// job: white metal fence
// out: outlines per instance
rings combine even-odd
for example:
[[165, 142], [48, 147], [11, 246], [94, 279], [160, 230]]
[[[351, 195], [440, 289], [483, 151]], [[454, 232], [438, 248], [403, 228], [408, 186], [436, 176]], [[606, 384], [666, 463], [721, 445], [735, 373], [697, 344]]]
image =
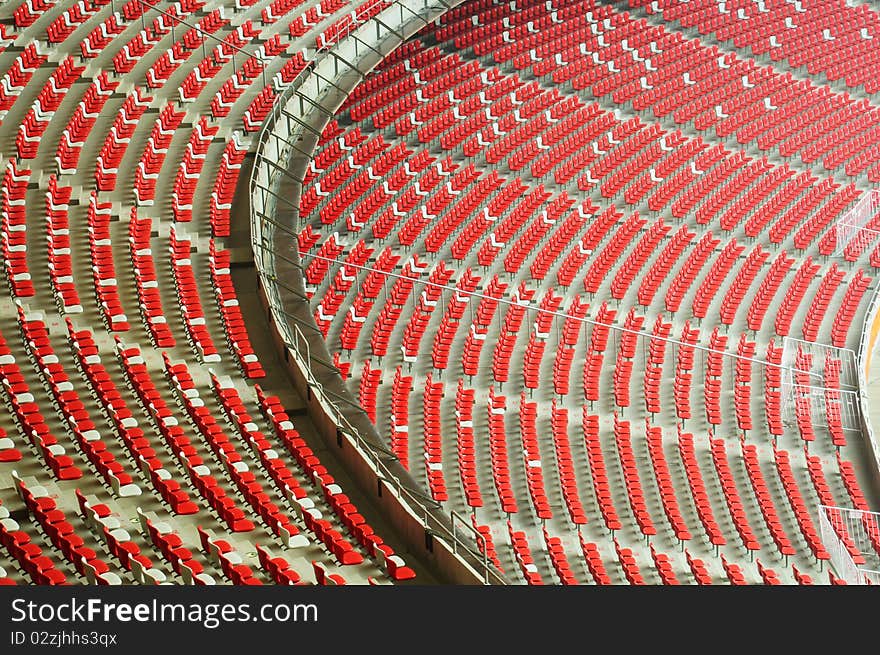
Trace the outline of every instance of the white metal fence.
[[835, 227], [836, 233], [836, 248], [832, 256], [838, 257], [843, 256], [847, 249], [855, 249], [859, 252], [878, 242], [880, 231], [866, 227], [870, 221], [880, 213], [880, 190], [871, 190], [862, 195], [859, 201], [838, 220]]
[[855, 509], [820, 505], [819, 510], [819, 518], [821, 538], [831, 558], [831, 563], [837, 576], [850, 585], [880, 584], [880, 557], [877, 546], [880, 545], [880, 513]]

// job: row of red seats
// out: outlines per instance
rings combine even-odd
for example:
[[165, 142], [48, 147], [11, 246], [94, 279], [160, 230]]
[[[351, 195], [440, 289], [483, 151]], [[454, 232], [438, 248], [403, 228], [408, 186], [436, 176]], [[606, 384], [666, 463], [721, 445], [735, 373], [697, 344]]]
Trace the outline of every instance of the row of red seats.
[[537, 418], [538, 414], [537, 403], [526, 401], [525, 391], [520, 395], [519, 422], [519, 428], [522, 447], [523, 462], [529, 493], [535, 513], [542, 522], [553, 517], [553, 512], [550, 506], [545, 487], [542, 458], [538, 441], [537, 424]]
[[219, 55], [219, 46], [215, 46], [210, 55], [205, 57], [191, 70], [180, 84], [178, 90], [178, 95], [180, 103], [186, 103], [195, 101], [201, 92], [222, 68], [225, 62]]
[[74, 527], [67, 519], [67, 515], [58, 505], [56, 499], [51, 496], [46, 488], [40, 485], [36, 479], [29, 477], [23, 478], [14, 471], [12, 475], [16, 493], [25, 505], [28, 513], [36, 522], [57, 551], [61, 553], [64, 559], [73, 564], [80, 575], [87, 578], [90, 583], [103, 585], [122, 584], [119, 575], [92, 549], [86, 546], [82, 536], [76, 533]]
[[208, 329], [198, 290], [198, 286], [190, 254], [193, 249], [190, 240], [180, 227], [172, 225], [169, 237], [169, 252], [172, 273], [186, 333], [192, 346], [200, 361], [209, 363], [221, 361], [221, 356]]
[[25, 206], [27, 188], [30, 180], [31, 170], [17, 167], [16, 159], [11, 159], [7, 162], [0, 190], [0, 200], [3, 210], [0, 214], [0, 233], [5, 274], [13, 297], [33, 297], [35, 292], [27, 261], [26, 217]]
[[566, 316], [563, 326], [563, 340], [557, 347], [553, 365], [553, 387], [556, 394], [563, 397], [568, 394], [570, 386], [570, 374], [575, 352], [575, 347], [578, 341], [578, 335], [582, 327], [582, 323], [589, 310], [589, 303], [582, 303], [579, 296], [575, 295], [574, 299], [566, 310]]
[[302, 14], [296, 17], [289, 25], [288, 31], [292, 37], [300, 37], [304, 36], [313, 30], [320, 22], [336, 13], [340, 9], [348, 3], [348, 0], [321, 0], [318, 4], [310, 7]]
[[505, 416], [507, 408], [506, 396], [495, 393], [494, 387], [490, 386], [487, 404], [487, 421], [489, 428], [489, 447], [493, 481], [502, 511], [509, 515], [518, 511], [518, 507], [514, 493], [510, 474], [505, 424]]
[[682, 542], [690, 540], [692, 536], [682, 515], [672, 480], [669, 463], [665, 455], [663, 445], [664, 441], [662, 427], [650, 425], [646, 420], [646, 434], [649, 456], [660, 494], [660, 498], [664, 512], [676, 538]]
[[721, 242], [721, 240], [715, 237], [712, 232], [707, 230], [688, 255], [684, 263], [677, 271], [665, 294], [664, 303], [666, 310], [673, 313], [678, 311], [690, 287], [696, 280], [700, 270]]
[[643, 375], [643, 396], [645, 400], [645, 410], [653, 416], [659, 414], [661, 410], [660, 388], [663, 377], [663, 364], [665, 357], [665, 340], [671, 332], [671, 324], [663, 322], [662, 317], [658, 316], [652, 328], [651, 336], [659, 336], [663, 339], [650, 338], [648, 346], [648, 356]]
[[[221, 20], [219, 11], [215, 10], [199, 20], [196, 25], [185, 30], [183, 34], [176, 39], [170, 48], [157, 58], [146, 72], [146, 81], [148, 88], [157, 89], [165, 85], [173, 73], [196, 52], [203, 47], [208, 37], [226, 25], [229, 21]], [[197, 11], [204, 3], [200, 1], [194, 4]]]
[[557, 470], [562, 488], [562, 493], [570, 519], [574, 525], [584, 525], [588, 523], [588, 517], [581, 501], [577, 483], [577, 477], [568, 434], [568, 408], [557, 406], [556, 399], [553, 399], [551, 407], [551, 430], [556, 458]]
[[528, 585], [543, 585], [544, 581], [535, 563], [527, 537], [524, 531], [514, 529], [509, 518], [507, 522], [509, 540], [514, 552], [515, 558], [522, 574]]
[[775, 296], [777, 290], [785, 278], [788, 271], [795, 262], [794, 258], [788, 256], [785, 250], [781, 250], [775, 257], [757, 290], [752, 296], [746, 315], [746, 326], [755, 333], [760, 330], [765, 316], [770, 307], [770, 303]]
[[[339, 126], [337, 122], [334, 120], [329, 122], [323, 131], [316, 150], [305, 171], [303, 185], [306, 186], [314, 182], [317, 177], [326, 172], [337, 162], [344, 157], [344, 153], [353, 151], [369, 138], [361, 131], [360, 125], [344, 132]], [[312, 206], [316, 206], [317, 202]]]
[[[807, 455], [806, 460], [808, 473], [820, 505], [830, 508], [839, 507], [831, 490], [826, 477], [821, 459], [816, 455]], [[865, 564], [866, 560], [864, 555], [854, 541], [849, 529], [838, 513], [834, 511], [829, 511], [819, 508], [826, 513], [826, 519], [855, 564], [860, 566]]]
[[746, 248], [733, 238], [727, 242], [722, 250], [713, 261], [709, 270], [696, 290], [692, 304], [692, 313], [694, 317], [701, 319], [706, 317], [710, 305], [724, 280], [745, 249]]
[[[383, 143], [381, 148], [375, 154], [379, 155], [368, 165], [363, 165], [356, 167], [350, 179], [329, 198], [323, 202], [318, 214], [323, 224], [333, 224], [344, 214], [348, 211], [350, 205], [358, 203], [363, 194], [368, 191], [377, 179], [385, 178], [390, 172], [404, 162], [413, 152], [401, 143], [389, 148]], [[354, 207], [357, 212], [359, 207]]]
[[786, 496], [791, 506], [802, 535], [814, 557], [818, 560], [830, 560], [830, 555], [825, 548], [817, 529], [814, 524], [811, 513], [808, 511], [804, 497], [798, 485], [791, 465], [788, 451], [780, 449], [773, 446], [774, 462]]
[[[148, 26], [144, 24], [136, 35], [126, 43], [122, 47], [113, 57], [113, 66], [116, 73], [121, 74], [130, 73], [137, 63], [143, 59], [151, 49], [160, 43], [167, 34], [171, 33], [172, 29], [178, 25], [180, 16], [180, 11], [177, 6], [171, 5], [168, 9], [167, 14], [163, 13], [158, 14]], [[206, 22], [202, 22], [203, 29], [209, 26]], [[215, 18], [219, 18], [219, 15], [211, 14]]]
[[90, 194], [87, 214], [90, 258], [92, 266], [95, 295], [105, 326], [111, 331], [126, 331], [131, 327], [122, 307], [117, 283], [111, 238], [110, 227], [112, 212], [112, 203], [99, 201], [97, 192], [93, 190]]
[[[503, 260], [504, 269], [508, 272], [514, 272], [523, 268], [528, 258], [537, 250], [538, 254], [542, 253], [546, 242], [555, 238], [557, 245], [564, 237], [555, 230], [561, 224], [563, 235], [573, 233], [576, 227], [583, 224], [581, 218], [585, 208], [590, 209], [591, 203], [585, 202], [573, 212], [569, 213], [576, 201], [563, 192], [547, 203], [539, 213], [536, 208], [530, 212], [528, 207], [519, 215], [530, 219], [527, 225], [523, 219], [524, 230], [521, 226], [514, 225], [510, 227], [519, 233]], [[558, 252], [554, 255], [551, 250], [541, 264], [532, 264], [536, 266], [546, 266], [551, 257], [558, 256]], [[530, 194], [530, 199], [537, 203], [544, 194]], [[482, 260], [492, 262], [496, 254], [493, 250], [492, 258]], [[506, 234], [502, 237], [509, 242], [511, 237]], [[497, 230], [506, 227], [502, 224]], [[548, 234], [552, 235], [548, 240]]]
[[[120, 11], [113, 11], [108, 18], [94, 28], [80, 43], [80, 50], [83, 58], [95, 58], [121, 34], [126, 30], [129, 21], [140, 17], [148, 7], [148, 3], [135, 0], [129, 0]], [[173, 6], [168, 9], [169, 13], [175, 11]]]
[[554, 263], [565, 253], [570, 244], [592, 216], [598, 211], [598, 207], [594, 206], [590, 200], [584, 200], [581, 204], [577, 205], [572, 212], [567, 215], [550, 235], [534, 257], [528, 268], [532, 279], [539, 280], [545, 279]]
[[375, 423], [377, 410], [377, 399], [378, 385], [382, 383], [382, 368], [372, 368], [369, 360], [365, 360], [362, 369], [358, 391], [358, 400], [359, 404], [365, 411], [370, 419]]
[[45, 203], [46, 215], [47, 254], [50, 282], [54, 299], [60, 314], [82, 313], [83, 309], [74, 281], [68, 213], [73, 188], [58, 186], [57, 177], [52, 173], [49, 177]]
[[[167, 579], [166, 573], [155, 565], [122, 523], [128, 519], [119, 510], [99, 501], [95, 496], [83, 494], [80, 489], [76, 489], [79, 512], [87, 526], [102, 544], [107, 553], [117, 559], [124, 570], [130, 572], [136, 584], [163, 584]], [[94, 585], [94, 574], [87, 566], [86, 575], [90, 582]], [[112, 584], [123, 584], [121, 576], [114, 574], [115, 578]], [[105, 578], [111, 573], [104, 573]]]
[[[321, 172], [321, 179], [319, 183], [306, 183], [300, 199], [300, 211], [306, 214], [310, 214], [335, 191], [344, 183], [361, 167], [387, 148], [389, 144], [380, 134], [367, 140], [362, 141], [356, 136], [351, 140], [359, 144], [355, 146], [350, 146], [344, 142], [335, 141], [336, 148], [331, 145], [326, 148], [331, 155], [331, 160], [326, 162], [326, 166], [320, 168], [316, 164], [315, 173]], [[350, 152], [349, 156], [344, 156], [343, 144]]]
[[613, 540], [618, 561], [624, 574], [625, 579], [632, 585], [643, 585], [647, 584], [642, 574], [639, 565], [631, 548], [622, 546], [615, 537]]
[[740, 308], [747, 293], [756, 280], [766, 261], [770, 257], [770, 252], [762, 249], [760, 245], [756, 245], [749, 253], [741, 267], [737, 272], [731, 284], [723, 297], [719, 307], [719, 320], [724, 325], [731, 325], [740, 314]]
[[613, 427], [616, 447], [631, 510], [641, 534], [648, 538], [657, 534], [657, 529], [647, 507], [646, 499], [632, 446], [632, 436], [629, 421], [620, 420], [615, 411]]
[[16, 26], [20, 28], [30, 26], [48, 10], [52, 8], [55, 4], [56, 0], [26, 0], [18, 6], [17, 6], [13, 13], [13, 19]]
[[442, 370], [447, 368], [452, 344], [462, 320], [472, 294], [476, 289], [480, 281], [480, 276], [473, 274], [469, 266], [456, 282], [455, 289], [450, 296], [446, 309], [434, 337], [431, 349], [431, 358], [434, 368]]
[[55, 44], [60, 43], [67, 39], [78, 27], [99, 11], [102, 6], [108, 4], [107, 0], [79, 0], [74, 4], [68, 7], [61, 13], [47, 26], [46, 31], [48, 42]]
[[861, 300], [871, 284], [872, 278], [868, 276], [859, 268], [852, 277], [837, 312], [834, 315], [834, 319], [831, 328], [831, 343], [837, 347], [844, 347], [847, 342], [847, 337], [850, 327], [861, 304]]
[[728, 461], [724, 439], [710, 437], [709, 443], [712, 454], [712, 462], [715, 466], [715, 471], [721, 484], [721, 489], [735, 528], [745, 549], [751, 551], [760, 550], [761, 546], [758, 542], [757, 536], [747, 516]]
[[476, 469], [475, 444], [473, 416], [474, 398], [474, 389], [464, 387], [464, 381], [459, 379], [455, 402], [456, 435], [456, 445], [459, 473], [460, 479], [467, 503], [471, 507], [483, 507], [483, 501]]
[[[417, 204], [420, 198], [425, 197], [441, 182], [442, 178], [451, 176], [459, 166], [449, 158], [439, 161], [423, 150], [394, 171], [383, 183], [381, 188], [376, 188], [366, 200], [357, 207], [347, 220], [347, 226], [350, 231], [358, 231], [363, 228], [376, 212], [384, 205], [385, 209], [372, 224], [371, 229], [373, 237], [381, 241], [387, 238], [400, 219], [408, 215]], [[400, 191], [403, 191], [388, 206], [387, 201]]]
[[417, 38], [412, 38], [402, 44], [376, 65], [369, 77], [355, 87], [340, 106], [339, 113], [347, 111], [366, 97], [381, 89], [385, 88], [395, 81], [404, 76], [416, 66], [420, 66], [442, 56], [440, 49], [435, 47], [425, 48], [423, 43]]
[[695, 353], [694, 345], [699, 341], [699, 329], [691, 327], [689, 319], [683, 324], [680, 338], [681, 344], [677, 347], [676, 358], [676, 364], [673, 383], [673, 395], [677, 417], [683, 421], [692, 417], [691, 410], [691, 391], [692, 387]]
[[444, 476], [441, 428], [441, 414], [440, 407], [445, 388], [443, 383], [439, 381], [435, 382], [429, 372], [424, 382], [424, 390], [422, 396], [422, 414], [424, 422], [423, 430], [425, 473], [428, 488], [435, 501], [442, 502], [448, 500], [448, 492]]
[[363, 297], [362, 293], [358, 293], [348, 311], [345, 315], [339, 337], [340, 347], [344, 350], [351, 352], [357, 348], [358, 340], [363, 327], [370, 314], [375, 301]]
[[219, 127], [209, 125], [207, 117], [202, 116], [194, 126], [177, 170], [173, 189], [171, 193], [171, 203], [174, 220], [178, 222], [190, 222], [192, 218], [192, 204], [198, 182], [211, 144], [218, 131]]
[[232, 200], [236, 190], [240, 175], [242, 164], [248, 149], [248, 144], [246, 140], [242, 139], [239, 132], [235, 131], [227, 141], [221, 158], [219, 167], [211, 195], [209, 208], [211, 229], [213, 237], [227, 237], [230, 233], [231, 214]]
[[200, 524], [197, 528], [202, 553], [205, 557], [231, 584], [240, 586], [249, 585], [263, 586], [262, 579], [257, 577], [251, 567], [245, 563], [243, 555], [226, 540], [217, 535], [211, 529], [203, 528]]
[[[398, 365], [392, 382], [389, 424], [389, 435], [388, 439], [391, 450], [405, 469], [409, 470], [409, 398], [413, 388], [413, 376], [403, 374]], [[457, 424], [457, 433], [459, 441], [465, 439], [464, 434], [465, 427]], [[459, 466], [463, 467], [467, 460], [459, 459]], [[458, 412], [456, 415], [457, 423], [461, 421]], [[458, 407], [459, 396], [455, 399]]]
[[265, 25], [273, 24], [278, 21], [293, 10], [293, 9], [301, 4], [303, 0], [273, 0], [271, 3], [262, 9], [261, 14], [262, 23]]
[[559, 537], [550, 535], [546, 528], [542, 528], [545, 547], [549, 555], [552, 565], [558, 576], [561, 583], [565, 585], [575, 585], [579, 583], [571, 568], [562, 541]]
[[252, 346], [234, 286], [231, 273], [231, 251], [218, 249], [212, 237], [210, 244], [209, 264], [211, 271], [211, 280], [226, 337], [227, 344], [236, 357], [243, 375], [248, 378], [253, 379], [265, 377], [265, 372]]
[[128, 230], [129, 252], [134, 273], [140, 313], [154, 345], [159, 348], [173, 347], [175, 343], [163, 309], [158, 288], [158, 280], [151, 245], [152, 219], [138, 216], [136, 207], [131, 208]]
[[623, 212], [618, 209], [612, 204], [607, 207], [602, 213], [594, 217], [590, 214], [591, 219], [584, 235], [577, 244], [566, 252], [556, 272], [556, 284], [565, 288], [571, 286], [578, 272], [614, 224], [623, 216]]
[[858, 76], [863, 68], [852, 65], [852, 61], [874, 61], [869, 45], [871, 37], [880, 27], [877, 14], [866, 6], [851, 7], [843, 3], [795, 7], [785, 2], [765, 2], [766, 11], [750, 12], [744, 7], [735, 12], [722, 12], [713, 2], [702, 2], [682, 13], [680, 5], [671, 3], [660, 8], [664, 20], [681, 22], [682, 27], [695, 27], [702, 34], [714, 33], [720, 40], [731, 40], [739, 48], [750, 48], [755, 55], [767, 54], [775, 61], [787, 60], [792, 67], [806, 65], [810, 74], [824, 73], [830, 80], [845, 79], [847, 86], [855, 87], [864, 82], [867, 91], [869, 81]]
[[373, 327], [370, 342], [371, 351], [375, 356], [382, 357], [388, 353], [388, 343], [406, 304], [411, 296], [415, 282], [427, 268], [427, 264], [418, 263], [418, 255], [414, 255], [404, 263], [400, 276], [395, 278], [386, 297], [386, 301], [379, 313]]
[[326, 292], [322, 294], [313, 314], [316, 324], [326, 340], [331, 323], [338, 312], [353, 285], [359, 278], [360, 269], [367, 265], [374, 252], [373, 248], [367, 248], [363, 240], [359, 240], [355, 246], [346, 252], [344, 262], [329, 283]]
[[409, 365], [416, 361], [418, 356], [420, 345], [433, 311], [441, 297], [442, 287], [448, 285], [456, 270], [445, 267], [442, 260], [432, 270], [428, 280], [417, 300], [411, 316], [404, 329], [401, 341], [401, 352], [403, 360]]
[[595, 542], [586, 541], [582, 533], [578, 532], [578, 537], [582, 555], [596, 585], [610, 585], [614, 584], [608, 573], [602, 556]]
[[685, 469], [687, 480], [696, 509], [698, 517], [711, 544], [717, 548], [726, 544], [727, 541], [716, 521], [705, 482], [696, 457], [693, 434], [686, 432], [682, 432], [679, 426], [678, 431], [678, 451]]
[[[258, 53], [250, 56], [245, 60], [241, 67], [225, 80], [211, 101], [211, 114], [214, 119], [228, 116], [232, 108], [239, 99], [264, 70], [264, 61], [276, 57], [287, 48], [281, 42], [277, 32], [259, 46]], [[240, 32], [243, 45], [260, 35], [248, 21], [236, 29], [232, 34]]]
[[836, 262], [832, 262], [831, 266], [827, 269], [823, 276], [817, 291], [808, 307], [801, 327], [803, 338], [808, 341], [815, 342], [818, 337], [818, 333], [831, 301], [837, 289], [846, 276], [845, 271], [839, 269]]
[[796, 551], [782, 524], [763, 474], [761, 468], [757, 447], [753, 444], [741, 443], [742, 454], [748, 476], [760, 510], [773, 540], [780, 554], [785, 558], [795, 555]]
[[583, 284], [585, 291], [591, 294], [597, 293], [602, 283], [608, 276], [609, 271], [621, 257], [625, 249], [629, 247], [636, 234], [647, 224], [647, 219], [641, 216], [638, 211], [633, 211], [613, 233], [605, 246], [592, 258], [585, 275]]
[[[211, 378], [213, 392], [226, 415], [235, 426], [240, 437], [249, 447], [254, 456], [258, 458], [263, 469], [289, 502], [300, 512], [314, 508], [314, 502], [266, 436], [258, 430], [234, 386], [228, 378], [221, 379], [212, 373]], [[267, 501], [261, 488], [257, 484], [232, 444], [223, 447], [224, 455], [237, 471], [238, 478], [247, 482], [241, 491], [247, 497], [254, 497], [260, 507], [259, 512], [277, 534], [280, 529], [282, 538], [287, 547], [300, 547], [309, 543], [285, 515], [275, 521], [280, 509]], [[175, 379], [187, 394], [194, 395], [192, 381], [183, 370], [184, 375], [175, 374]], [[183, 371], [178, 364], [176, 370]]]
[[357, 5], [352, 12], [345, 14], [317, 35], [316, 40], [317, 47], [323, 49], [329, 48], [340, 41], [383, 10], [392, 4], [387, 0], [368, 0], [367, 2]]
[[[656, 55], [676, 50], [668, 43], [664, 43], [651, 53], [651, 69], [633, 72], [636, 63], [644, 69], [644, 59], [626, 57], [623, 61], [624, 71], [617, 69], [614, 61], [608, 64], [616, 73], [613, 78], [618, 85], [631, 78], [628, 94], [616, 100], [633, 99], [637, 109], [654, 105], [655, 113], [664, 114], [677, 108], [693, 94], [707, 95], [704, 88], [708, 85], [715, 89], [721, 89], [726, 83], [721, 79], [732, 81], [742, 76], [735, 61], [719, 59], [717, 67], [713, 65], [714, 59], [718, 58], [717, 48], [693, 48], [686, 72], [682, 66], [686, 58], [682, 56], [676, 57], [677, 64], [671, 65]], [[738, 138], [749, 141], [760, 132], [776, 134], [779, 130], [767, 130], [771, 127], [781, 125], [789, 116], [793, 119], [822, 99], [814, 87], [807, 102], [800, 93], [797, 104], [788, 101], [794, 90], [789, 77], [776, 75], [773, 80], [781, 94], [771, 95], [765, 90], [759, 99], [767, 98], [767, 108], [749, 99], [741, 98], [737, 100], [739, 107], [746, 107], [731, 114], [725, 114], [723, 134], [728, 134], [735, 128], [739, 128]], [[624, 37], [630, 36], [627, 30], [616, 29], [612, 34], [612, 42], [608, 45], [618, 49]], [[544, 43], [553, 40], [554, 28], [529, 37]], [[521, 51], [531, 45], [532, 39], [521, 39], [515, 50]], [[694, 56], [701, 56], [706, 63], [695, 67], [691, 65]], [[713, 68], [722, 75], [711, 78], [700, 77]], [[769, 147], [778, 141], [779, 135], [773, 141], [765, 139], [761, 142], [761, 147]], [[676, 81], [670, 80], [670, 75], [680, 74], [684, 74]], [[782, 111], [771, 114], [766, 113], [779, 107], [783, 107]], [[659, 36], [653, 40], [652, 46], [663, 41]], [[605, 71], [606, 67], [597, 65], [596, 71]], [[757, 85], [753, 82], [749, 82], [752, 91]], [[779, 86], [784, 80], [789, 86]], [[642, 72], [641, 81], [635, 79]], [[611, 89], [603, 89], [599, 92], [606, 92]], [[629, 20], [628, 25], [637, 23]]]
[[277, 555], [267, 546], [259, 544], [255, 544], [258, 560], [265, 573], [270, 577], [275, 584], [282, 585], [303, 585], [307, 584], [298, 573], [283, 556]]
[[593, 482], [592, 487], [602, 515], [605, 527], [612, 533], [623, 528], [623, 525], [616, 510], [610, 485], [599, 435], [599, 416], [589, 413], [585, 408], [582, 415], [582, 426], [591, 477]]

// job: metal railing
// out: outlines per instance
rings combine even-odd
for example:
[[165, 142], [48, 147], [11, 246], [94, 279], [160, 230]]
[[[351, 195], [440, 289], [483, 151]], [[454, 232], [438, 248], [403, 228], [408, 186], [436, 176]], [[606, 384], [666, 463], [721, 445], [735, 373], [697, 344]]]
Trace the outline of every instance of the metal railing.
[[[880, 559], [874, 545], [880, 543], [880, 514], [851, 508], [819, 505], [819, 521], [821, 538], [830, 556], [830, 562], [839, 577], [850, 585], [876, 584], [878, 580], [876, 568], [880, 565]], [[862, 559], [857, 562], [854, 554], [860, 555]]]

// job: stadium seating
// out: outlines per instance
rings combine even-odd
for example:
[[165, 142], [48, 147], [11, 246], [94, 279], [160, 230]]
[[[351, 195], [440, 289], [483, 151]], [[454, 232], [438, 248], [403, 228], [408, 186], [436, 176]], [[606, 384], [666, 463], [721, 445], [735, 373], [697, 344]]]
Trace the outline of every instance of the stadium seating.
[[[377, 64], [344, 100], [299, 173], [296, 237], [303, 281], [270, 279], [251, 268], [247, 185], [261, 130], [314, 63], [392, 3], [219, 0], [106, 1], [16, 0], [0, 10], [0, 165], [0, 233], [6, 290], [0, 296], [0, 397], [9, 411], [0, 422], [0, 474], [15, 482], [0, 497], [0, 584], [351, 584], [420, 582], [421, 572], [390, 527], [358, 502], [364, 491], [344, 487], [285, 381], [282, 355], [273, 351], [250, 285], [286, 284], [299, 295], [346, 389], [427, 505], [466, 514], [477, 536], [473, 546], [511, 584], [840, 584], [820, 529], [819, 504], [869, 511], [877, 494], [862, 466], [871, 463], [853, 407], [858, 381], [850, 364], [874, 290], [880, 245], [858, 241], [837, 252], [836, 222], [880, 180], [875, 37], [880, 35], [880, 14], [865, 4], [767, 1], [755, 3], [562, 0], [468, 1], [449, 9]], [[880, 539], [863, 553], [852, 526], [833, 520], [832, 529], [857, 564], [880, 559]]]

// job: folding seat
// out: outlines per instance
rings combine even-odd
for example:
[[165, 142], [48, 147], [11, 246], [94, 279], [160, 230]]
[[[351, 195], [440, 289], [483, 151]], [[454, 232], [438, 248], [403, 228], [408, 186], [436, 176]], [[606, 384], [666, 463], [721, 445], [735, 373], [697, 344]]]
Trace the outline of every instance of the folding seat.
[[0, 463], [5, 462], [14, 462], [22, 460], [22, 453], [16, 448], [12, 439], [6, 436], [6, 432], [0, 429]]
[[810, 585], [815, 584], [811, 576], [801, 571], [794, 565], [792, 565], [792, 571], [796, 581], [800, 585]]
[[325, 564], [318, 560], [312, 560], [312, 567], [316, 582], [319, 585], [345, 585], [346, 581], [344, 577], [338, 573], [331, 572]]

